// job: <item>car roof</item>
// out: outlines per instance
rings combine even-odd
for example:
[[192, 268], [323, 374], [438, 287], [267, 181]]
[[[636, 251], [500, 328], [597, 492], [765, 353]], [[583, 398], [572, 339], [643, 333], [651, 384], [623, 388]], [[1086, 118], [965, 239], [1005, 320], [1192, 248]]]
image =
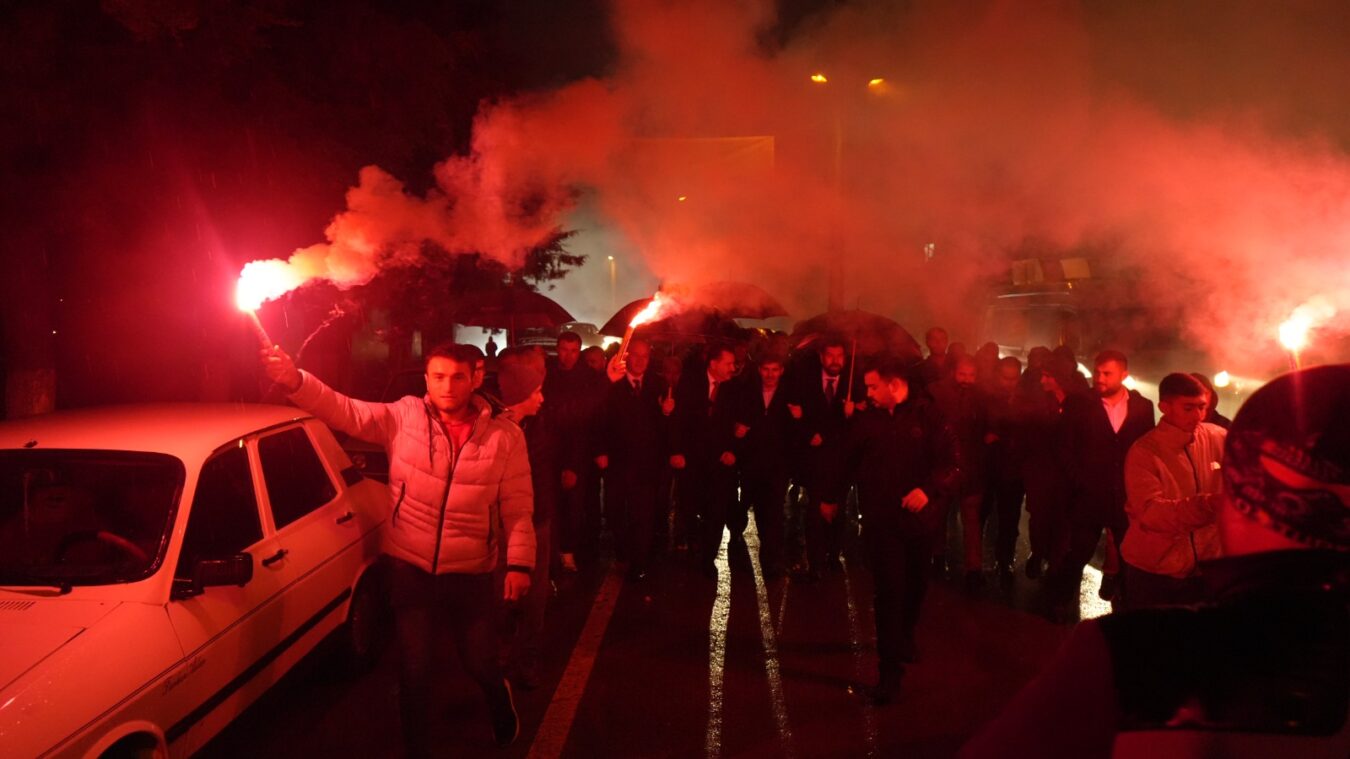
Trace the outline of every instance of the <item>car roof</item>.
[[222, 445], [259, 430], [311, 416], [297, 408], [277, 405], [237, 403], [199, 404], [181, 403], [112, 406], [60, 412], [0, 422], [0, 449], [91, 449], [162, 452], [190, 461], [203, 459]]

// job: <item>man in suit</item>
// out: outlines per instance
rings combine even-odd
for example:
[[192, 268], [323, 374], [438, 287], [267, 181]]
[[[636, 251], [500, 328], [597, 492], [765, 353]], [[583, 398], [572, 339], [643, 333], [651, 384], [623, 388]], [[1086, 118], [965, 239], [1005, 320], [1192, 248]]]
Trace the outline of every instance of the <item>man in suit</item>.
[[612, 527], [615, 538], [616, 556], [629, 564], [629, 579], [640, 580], [646, 577], [658, 512], [658, 489], [665, 464], [667, 413], [674, 407], [663, 378], [658, 372], [650, 371], [651, 349], [647, 340], [636, 337], [630, 343], [624, 364], [624, 375], [609, 385], [599, 421], [595, 463], [604, 474], [606, 485], [606, 512], [614, 521]]
[[1099, 354], [1094, 361], [1094, 394], [1068, 394], [1063, 407], [1062, 445], [1068, 472], [1070, 494], [1065, 526], [1068, 537], [1068, 551], [1058, 567], [1051, 570], [1054, 617], [1063, 620], [1071, 617], [1083, 570], [1095, 551], [1104, 529], [1110, 529], [1117, 548], [1126, 531], [1124, 464], [1127, 452], [1136, 440], [1155, 427], [1154, 405], [1137, 392], [1126, 388], [1124, 382], [1128, 375], [1128, 358], [1120, 351], [1108, 350]]
[[804, 441], [801, 469], [801, 479], [809, 500], [805, 516], [808, 569], [797, 578], [809, 582], [817, 580], [826, 566], [837, 566], [842, 527], [841, 500], [832, 505], [824, 499], [824, 492], [840, 463], [841, 447], [847, 424], [844, 408], [849, 393], [844, 339], [831, 337], [823, 340], [818, 350], [819, 363], [808, 364], [795, 383], [796, 398], [789, 410], [793, 417], [800, 420], [800, 434]]
[[729, 385], [734, 377], [735, 353], [728, 344], [716, 343], [708, 347], [701, 371], [685, 372], [676, 390], [670, 437], [670, 466], [681, 471], [681, 499], [690, 503], [697, 515], [698, 523], [691, 535], [699, 569], [710, 578], [716, 578], [715, 560], [727, 519], [728, 512], [736, 497], [736, 471], [738, 442], [734, 436], [735, 410], [735, 388]]
[[784, 574], [785, 498], [789, 479], [791, 447], [800, 423], [790, 412], [782, 381], [786, 358], [777, 354], [768, 354], [760, 359], [754, 372], [746, 373], [733, 434], [742, 441], [741, 478], [744, 509], [753, 508], [760, 544], [760, 566], [765, 579], [772, 579]]

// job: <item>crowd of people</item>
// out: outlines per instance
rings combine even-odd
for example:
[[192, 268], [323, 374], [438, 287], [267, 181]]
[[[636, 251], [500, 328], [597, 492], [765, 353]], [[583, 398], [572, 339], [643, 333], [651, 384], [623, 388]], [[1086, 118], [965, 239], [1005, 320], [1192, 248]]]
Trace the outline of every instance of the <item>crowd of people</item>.
[[[553, 358], [538, 348], [510, 347], [497, 353], [492, 377], [482, 351], [459, 344], [427, 354], [428, 396], [377, 405], [345, 398], [295, 366], [279, 348], [263, 354], [268, 373], [299, 404], [334, 427], [390, 447], [392, 589], [403, 664], [404, 731], [410, 754], [425, 753], [427, 715], [420, 711], [428, 677], [423, 656], [434, 624], [448, 625], [468, 670], [484, 689], [498, 742], [509, 743], [519, 730], [510, 688], [536, 686], [552, 572], [570, 573], [601, 562], [604, 544], [630, 581], [644, 582], [660, 558], [715, 580], [724, 534], [730, 534], [730, 555], [743, 555], [751, 513], [758, 539], [757, 565], [766, 581], [817, 582], [856, 546], [873, 577], [879, 677], [865, 695], [878, 705], [895, 698], [906, 665], [918, 656], [914, 633], [930, 576], [945, 575], [948, 524], [961, 531], [960, 579], [968, 592], [978, 592], [990, 578], [1007, 587], [1015, 579], [1019, 524], [1026, 505], [1031, 552], [1020, 571], [1044, 584], [1045, 612], [1057, 621], [1074, 621], [1084, 568], [1099, 549], [1105, 552], [1100, 595], [1122, 610], [1194, 604], [1214, 598], [1201, 568], [1223, 556], [1219, 522], [1227, 419], [1218, 414], [1214, 389], [1202, 375], [1175, 373], [1161, 380], [1157, 406], [1127, 386], [1129, 357], [1112, 349], [1091, 357], [1090, 379], [1068, 348], [1033, 348], [1024, 363], [989, 344], [970, 354], [936, 327], [926, 334], [927, 356], [918, 362], [888, 355], [859, 359], [847, 337], [826, 335], [792, 352], [782, 334], [748, 342], [708, 342], [676, 354], [636, 337], [619, 357], [589, 348], [573, 332], [560, 335]], [[499, 598], [522, 609], [510, 631], [510, 661], [500, 662], [494, 636], [501, 634]], [[985, 566], [985, 530], [993, 546], [993, 566]]]

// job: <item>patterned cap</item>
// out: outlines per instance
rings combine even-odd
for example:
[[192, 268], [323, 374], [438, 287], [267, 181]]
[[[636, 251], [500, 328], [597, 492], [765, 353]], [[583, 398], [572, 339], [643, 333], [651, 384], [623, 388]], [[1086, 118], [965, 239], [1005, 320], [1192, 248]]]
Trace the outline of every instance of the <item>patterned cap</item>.
[[1224, 469], [1225, 484], [1234, 508], [1291, 539], [1311, 547], [1350, 551], [1350, 363], [1306, 369], [1283, 375], [1258, 390], [1240, 409], [1227, 436]]

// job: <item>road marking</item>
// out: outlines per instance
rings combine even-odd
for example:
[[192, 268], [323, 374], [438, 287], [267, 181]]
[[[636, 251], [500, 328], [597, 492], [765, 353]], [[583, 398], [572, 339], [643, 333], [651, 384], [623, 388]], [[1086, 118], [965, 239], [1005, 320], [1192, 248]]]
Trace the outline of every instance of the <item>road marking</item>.
[[[844, 563], [844, 580], [846, 593], [848, 622], [850, 641], [854, 662], [855, 675], [860, 682], [864, 677], [864, 660], [861, 642], [861, 628], [857, 606], [855, 605], [849, 571], [851, 567], [846, 558], [841, 556], [840, 560]], [[868, 700], [863, 699], [863, 707], [864, 731], [867, 744], [867, 757], [880, 757], [878, 731], [875, 710]]]
[[531, 759], [553, 759], [561, 755], [593, 667], [623, 584], [623, 576], [619, 570], [612, 568], [600, 587], [574, 649], [539, 727], [527, 756]]
[[760, 543], [752, 514], [746, 532], [746, 541], [755, 581], [758, 616], [765, 658], [765, 667], [774, 715], [778, 730], [783, 756], [791, 759], [796, 753], [786, 706], [774, 626], [773, 614], [763, 577], [759, 554]]
[[718, 574], [717, 585], [717, 595], [712, 608], [709, 621], [709, 709], [705, 741], [705, 755], [710, 758], [721, 756], [723, 717], [723, 689], [726, 641], [730, 610], [731, 575], [727, 555], [727, 545], [729, 541], [729, 531], [724, 527], [715, 562]]

